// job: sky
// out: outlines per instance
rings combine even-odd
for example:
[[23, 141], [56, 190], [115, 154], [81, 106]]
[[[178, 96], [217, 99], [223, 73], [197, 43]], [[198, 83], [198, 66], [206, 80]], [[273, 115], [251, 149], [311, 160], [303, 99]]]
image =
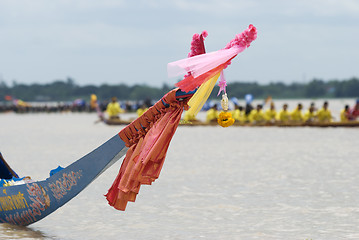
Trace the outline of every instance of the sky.
[[146, 84], [151, 86], [174, 85], [179, 79], [167, 78], [167, 63], [185, 58], [190, 50], [191, 35], [207, 30], [208, 36], [205, 41], [207, 53], [224, 48], [227, 43], [251, 24], [257, 28], [258, 36], [251, 46], [236, 57], [225, 71], [227, 82], [255, 82], [262, 84], [279, 81], [290, 84], [294, 82], [305, 83], [315, 78], [325, 80], [343, 80], [359, 76], [359, 1], [354, 0], [121, 0], [0, 0], [0, 80], [9, 85], [14, 83], [41, 84], [72, 78], [77, 85], [126, 84]]

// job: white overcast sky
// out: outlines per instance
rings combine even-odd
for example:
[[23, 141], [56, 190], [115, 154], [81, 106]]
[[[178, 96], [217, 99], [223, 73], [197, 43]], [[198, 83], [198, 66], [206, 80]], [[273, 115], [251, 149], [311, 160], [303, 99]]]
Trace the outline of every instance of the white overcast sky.
[[126, 83], [130, 85], [143, 83], [154, 86], [172, 85], [178, 80], [167, 78], [166, 63], [187, 57], [189, 51], [192, 35], [207, 30], [209, 34], [205, 43], [208, 52], [221, 49], [236, 35], [252, 24], [258, 28], [258, 37], [249, 48], [239, 55], [225, 71], [228, 82], [239, 81], [265, 83], [280, 81], [287, 83], [296, 82], [307, 82], [315, 78], [326, 80], [359, 77], [359, 0], [179, 0], [32, 0], [0, 0], [0, 79], [11, 85], [13, 81], [20, 83], [49, 83], [55, 80], [64, 80], [70, 76], [78, 85], [93, 85]]

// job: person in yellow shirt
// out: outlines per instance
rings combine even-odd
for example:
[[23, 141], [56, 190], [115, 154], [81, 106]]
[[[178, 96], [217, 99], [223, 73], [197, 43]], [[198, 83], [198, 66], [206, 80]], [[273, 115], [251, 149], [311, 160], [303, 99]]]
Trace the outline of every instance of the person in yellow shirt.
[[326, 100], [323, 105], [322, 109], [320, 109], [317, 113], [317, 117], [319, 122], [330, 122], [332, 119], [331, 111], [328, 108], [328, 103]]
[[345, 122], [349, 121], [350, 117], [350, 112], [349, 105], [345, 105], [344, 109], [341, 110], [340, 114], [340, 118], [341, 122]]
[[277, 113], [275, 109], [275, 106], [273, 102], [271, 102], [270, 107], [270, 108], [265, 111], [265, 117], [266, 121], [271, 122], [269, 123], [274, 123], [276, 121], [276, 117]]
[[188, 123], [195, 122], [199, 122], [199, 121], [194, 114], [189, 113], [189, 111], [185, 111], [185, 113], [183, 119], [185, 122], [190, 122]]
[[124, 110], [122, 109], [117, 101], [117, 98], [112, 96], [111, 101], [107, 106], [106, 111], [110, 119], [120, 119], [119, 114], [124, 112]]
[[314, 103], [312, 103], [309, 108], [305, 113], [303, 117], [304, 117], [304, 121], [307, 122], [314, 122], [316, 119], [316, 115]]
[[235, 105], [235, 109], [232, 112], [232, 118], [234, 118], [236, 122], [237, 121], [242, 124], [243, 123], [246, 121], [245, 113], [242, 106]]
[[300, 102], [295, 109], [290, 113], [291, 121], [296, 123], [300, 123], [303, 122], [304, 118], [302, 114], [302, 105]]
[[145, 104], [142, 104], [141, 107], [138, 108], [136, 112], [138, 116], [139, 117], [143, 115], [143, 113], [147, 111], [148, 109]]
[[91, 94], [90, 101], [90, 110], [92, 111], [96, 110], [96, 109], [98, 106], [97, 100], [97, 96], [95, 94]]
[[217, 122], [217, 121], [219, 114], [217, 108], [217, 104], [214, 105], [214, 106], [209, 109], [206, 113], [206, 122], [208, 123], [213, 122]]
[[257, 109], [252, 110], [249, 115], [249, 119], [251, 123], [261, 123], [265, 121], [265, 115], [262, 110], [262, 105], [260, 104], [258, 104], [256, 108]]
[[288, 109], [288, 104], [283, 104], [283, 106], [282, 110], [280, 110], [277, 116], [277, 120], [282, 123], [288, 123], [290, 119], [290, 114], [287, 109]]

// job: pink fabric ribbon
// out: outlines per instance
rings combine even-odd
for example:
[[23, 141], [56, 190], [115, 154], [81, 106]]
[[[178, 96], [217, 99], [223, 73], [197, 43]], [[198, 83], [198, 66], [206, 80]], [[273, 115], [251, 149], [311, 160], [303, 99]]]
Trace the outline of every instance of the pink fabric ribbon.
[[199, 55], [173, 62], [169, 63], [167, 66], [168, 76], [171, 77], [187, 74], [184, 79], [176, 84], [180, 89], [187, 92], [195, 89], [205, 82], [210, 79], [209, 75], [214, 76], [224, 69], [230, 64], [232, 59], [245, 49], [250, 46], [251, 42], [257, 38], [257, 30], [253, 25], [249, 25], [247, 29], [240, 34], [237, 34], [236, 37], [229, 42], [224, 49], [217, 51]]

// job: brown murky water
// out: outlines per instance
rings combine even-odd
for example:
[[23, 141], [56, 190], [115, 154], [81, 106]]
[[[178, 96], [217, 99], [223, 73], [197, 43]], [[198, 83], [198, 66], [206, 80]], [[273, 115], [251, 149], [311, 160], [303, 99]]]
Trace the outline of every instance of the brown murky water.
[[[105, 172], [73, 200], [46, 218], [28, 227], [17, 227], [0, 223], [0, 239], [162, 239], [309, 239], [359, 239], [359, 128], [294, 128], [232, 127], [228, 128], [214, 127], [179, 127], [170, 146], [165, 164], [158, 180], [151, 186], [143, 186], [135, 203], [129, 203], [126, 212], [117, 211], [108, 206], [104, 195], [117, 174], [121, 160]], [[96, 114], [31, 114], [27, 115], [1, 114], [0, 119], [1, 132], [0, 143], [0, 150], [19, 175], [30, 175], [34, 179], [42, 179], [47, 177], [50, 170], [60, 165], [64, 167], [100, 145], [119, 131], [120, 127], [95, 124]]]

